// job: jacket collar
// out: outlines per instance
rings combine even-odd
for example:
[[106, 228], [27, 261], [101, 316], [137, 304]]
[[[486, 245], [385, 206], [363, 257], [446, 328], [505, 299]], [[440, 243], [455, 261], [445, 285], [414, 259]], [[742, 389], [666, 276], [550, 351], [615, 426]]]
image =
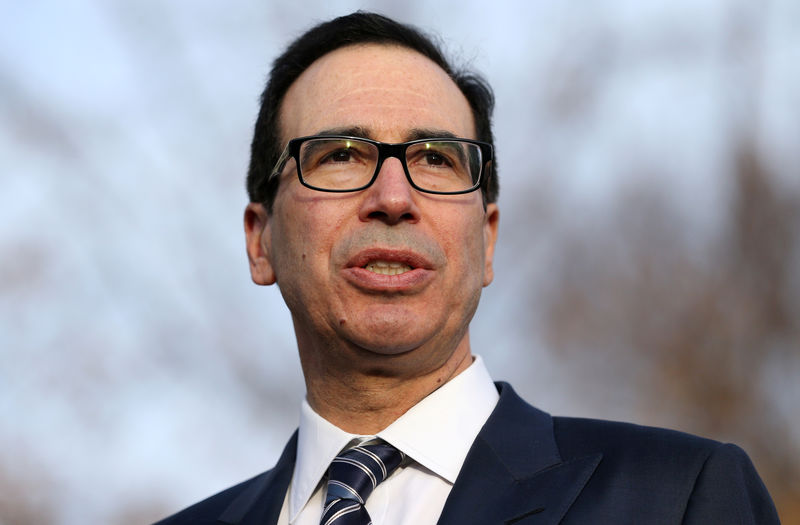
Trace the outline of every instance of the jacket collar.
[[598, 454], [563, 462], [555, 440], [552, 416], [525, 403], [507, 383], [496, 383], [501, 394], [497, 406], [479, 434], [468, 455], [439, 519], [439, 525], [450, 525], [466, 523], [551, 525], [560, 522], [600, 462], [602, 455]]
[[[464, 523], [536, 525], [553, 525], [559, 523], [599, 464], [602, 453], [563, 462], [555, 440], [552, 416], [525, 403], [507, 383], [495, 383], [500, 393], [499, 402], [473, 444], [444, 507], [439, 521], [439, 525], [460, 525]], [[297, 451], [297, 435], [295, 431], [274, 468], [258, 477], [231, 503], [219, 519], [221, 523], [233, 525], [256, 525], [276, 523], [290, 482]]]

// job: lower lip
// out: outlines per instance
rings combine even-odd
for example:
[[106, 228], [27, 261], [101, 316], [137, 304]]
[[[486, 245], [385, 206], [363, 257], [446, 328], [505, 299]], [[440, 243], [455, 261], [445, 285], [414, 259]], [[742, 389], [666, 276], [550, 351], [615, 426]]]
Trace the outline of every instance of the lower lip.
[[435, 276], [433, 271], [420, 268], [416, 268], [397, 275], [387, 275], [376, 273], [360, 267], [349, 267], [344, 270], [345, 278], [350, 282], [357, 287], [368, 291], [383, 292], [413, 292], [423, 287]]

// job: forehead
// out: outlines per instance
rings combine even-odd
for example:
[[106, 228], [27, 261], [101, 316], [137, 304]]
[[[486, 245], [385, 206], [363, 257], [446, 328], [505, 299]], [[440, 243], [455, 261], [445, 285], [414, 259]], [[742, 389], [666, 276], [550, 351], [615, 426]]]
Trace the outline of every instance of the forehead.
[[451, 78], [437, 64], [415, 51], [395, 45], [368, 44], [343, 47], [323, 56], [306, 69], [290, 87], [283, 100], [280, 117], [283, 142], [295, 137], [317, 134], [323, 131], [358, 127], [368, 130], [371, 139], [394, 142], [406, 140], [413, 129], [432, 129], [446, 131], [461, 137], [475, 138], [474, 122], [469, 103]]

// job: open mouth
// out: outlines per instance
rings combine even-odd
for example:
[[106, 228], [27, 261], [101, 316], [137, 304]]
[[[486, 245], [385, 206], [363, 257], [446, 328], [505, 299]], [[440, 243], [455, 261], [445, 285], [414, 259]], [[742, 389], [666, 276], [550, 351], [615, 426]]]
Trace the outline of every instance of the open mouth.
[[362, 268], [374, 273], [384, 275], [398, 275], [412, 270], [413, 268], [407, 264], [401, 262], [376, 260], [377, 261], [371, 261]]

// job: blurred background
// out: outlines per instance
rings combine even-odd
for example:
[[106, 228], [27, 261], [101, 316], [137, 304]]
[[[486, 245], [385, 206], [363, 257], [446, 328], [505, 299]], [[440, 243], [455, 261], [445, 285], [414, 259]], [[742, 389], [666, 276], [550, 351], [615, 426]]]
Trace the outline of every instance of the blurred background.
[[244, 177], [258, 101], [271, 62], [287, 42], [318, 21], [365, 7], [437, 33], [453, 60], [482, 72], [494, 86], [502, 214], [495, 283], [486, 290], [472, 328], [473, 347], [497, 379], [509, 380], [528, 401], [555, 414], [600, 417], [671, 427], [741, 445], [749, 452], [778, 505], [784, 524], [800, 523], [800, 3], [795, 0], [633, 0], [496, 2], [204, 1], [0, 1], [0, 524], [146, 524], [270, 467], [297, 423], [304, 388], [288, 313], [275, 287], [259, 288], [250, 282], [243, 240]]

